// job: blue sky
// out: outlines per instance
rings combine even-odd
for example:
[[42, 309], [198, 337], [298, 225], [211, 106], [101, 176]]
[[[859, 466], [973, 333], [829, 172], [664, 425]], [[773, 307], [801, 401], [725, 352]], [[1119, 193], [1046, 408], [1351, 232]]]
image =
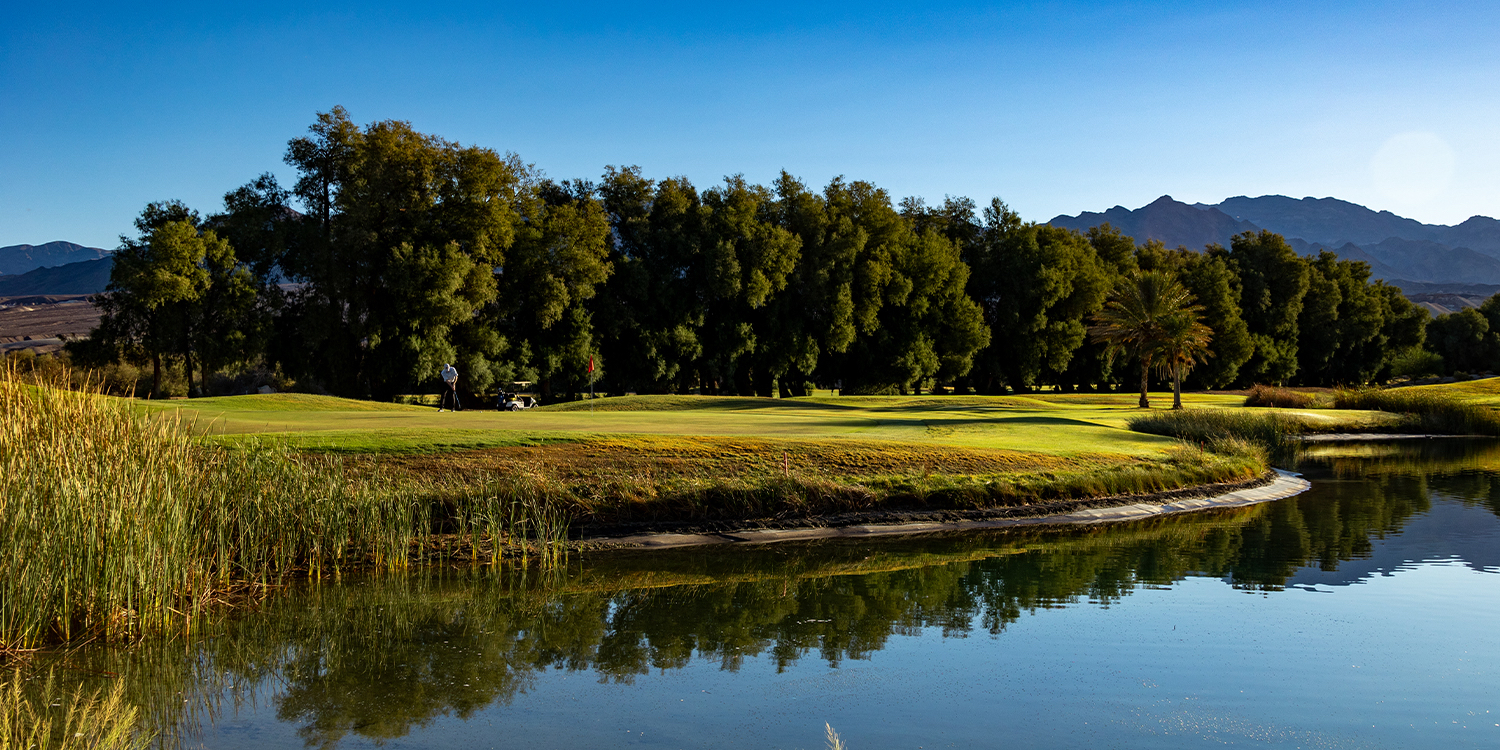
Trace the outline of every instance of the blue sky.
[[1146, 203], [1161, 195], [1212, 203], [1234, 195], [1334, 196], [1437, 224], [1500, 213], [1500, 4], [1343, 2], [770, 4], [723, 8], [702, 4], [569, 4], [562, 10], [536, 4], [255, 4], [254, 9], [163, 3], [140, 7], [8, 3], [0, 17], [0, 245], [65, 240], [112, 248], [146, 201], [176, 197], [205, 212], [218, 209], [224, 193], [266, 171], [293, 182], [281, 159], [287, 140], [304, 132], [317, 111], [343, 104], [357, 122], [399, 118], [448, 139], [516, 152], [554, 178], [597, 177], [607, 165], [640, 165], [649, 177], [684, 175], [704, 187], [732, 173], [767, 182], [783, 168], [818, 188], [837, 175], [871, 181], [901, 196], [1003, 198], [1029, 220]]

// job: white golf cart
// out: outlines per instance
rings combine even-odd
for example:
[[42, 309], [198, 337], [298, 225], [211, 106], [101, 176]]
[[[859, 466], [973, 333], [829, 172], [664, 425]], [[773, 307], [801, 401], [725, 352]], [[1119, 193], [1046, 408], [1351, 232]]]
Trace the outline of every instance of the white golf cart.
[[518, 411], [535, 407], [539, 404], [534, 397], [522, 393], [531, 385], [531, 381], [515, 381], [510, 384], [508, 389], [501, 389], [497, 401], [497, 408], [502, 411]]

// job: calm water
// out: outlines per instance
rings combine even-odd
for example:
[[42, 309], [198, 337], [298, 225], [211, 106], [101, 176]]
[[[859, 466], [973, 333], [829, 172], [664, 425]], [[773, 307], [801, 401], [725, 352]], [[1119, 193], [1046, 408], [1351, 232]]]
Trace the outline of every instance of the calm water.
[[451, 570], [426, 576], [328, 585], [295, 593], [201, 641], [76, 656], [76, 678], [90, 682], [89, 669], [116, 672], [160, 719], [185, 729], [185, 744], [213, 747], [674, 747], [818, 748], [828, 721], [852, 748], [1057, 747], [1496, 748], [1500, 745], [1500, 479], [1497, 445], [1437, 441], [1405, 446], [1321, 446], [1301, 466], [1315, 486], [1297, 498], [1250, 508], [1105, 528], [592, 556], [552, 575], [506, 576]]

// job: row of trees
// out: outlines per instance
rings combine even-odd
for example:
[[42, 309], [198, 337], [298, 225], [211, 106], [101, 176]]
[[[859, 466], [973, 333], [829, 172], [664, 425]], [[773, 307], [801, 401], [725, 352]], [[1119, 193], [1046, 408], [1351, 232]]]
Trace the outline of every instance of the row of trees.
[[457, 362], [470, 389], [485, 392], [513, 380], [535, 380], [547, 396], [586, 389], [591, 361], [605, 391], [798, 395], [811, 383], [842, 386], [846, 392], [910, 391], [942, 385], [990, 393], [1055, 385], [1065, 390], [1111, 388], [1131, 378], [1131, 368], [1087, 332], [1111, 292], [1153, 273], [1185, 288], [1212, 340], [1212, 358], [1188, 374], [1189, 386], [1218, 388], [1255, 382], [1356, 383], [1382, 379], [1422, 344], [1428, 314], [1370, 275], [1368, 265], [1334, 257], [1300, 258], [1278, 235], [1262, 232], [1198, 251], [1137, 243], [1106, 225], [1084, 233], [1025, 222], [997, 198], [982, 208], [962, 197], [931, 206], [910, 197], [898, 204], [874, 184], [838, 178], [817, 192], [785, 172], [768, 187], [734, 177], [701, 191], [684, 178], [649, 179], [637, 168], [607, 168], [599, 181], [553, 182], [515, 156], [423, 134], [396, 120], [357, 126], [337, 107], [290, 143], [285, 158], [299, 176], [289, 191], [268, 174], [226, 195], [224, 211], [203, 218], [176, 201], [149, 205], [137, 222], [138, 236], [123, 238], [99, 331], [78, 350], [96, 359], [123, 357], [162, 366], [163, 358], [208, 372], [261, 363], [337, 394], [384, 397], [426, 385], [444, 362]]

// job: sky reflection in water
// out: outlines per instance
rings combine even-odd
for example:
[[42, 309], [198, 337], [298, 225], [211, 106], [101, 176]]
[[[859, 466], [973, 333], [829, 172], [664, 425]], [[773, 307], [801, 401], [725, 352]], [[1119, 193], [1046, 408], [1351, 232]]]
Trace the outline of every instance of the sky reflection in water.
[[199, 642], [93, 654], [91, 666], [117, 672], [162, 721], [192, 728], [186, 744], [214, 747], [539, 747], [821, 747], [822, 722], [830, 722], [856, 750], [911, 747], [1197, 747], [1229, 743], [1291, 748], [1500, 747], [1500, 517], [1500, 461], [1495, 444], [1446, 441], [1402, 448], [1319, 446], [1300, 468], [1314, 478], [1314, 490], [1295, 499], [1249, 508], [1102, 528], [596, 556], [556, 574], [497, 575], [461, 572], [318, 587], [295, 593]]

